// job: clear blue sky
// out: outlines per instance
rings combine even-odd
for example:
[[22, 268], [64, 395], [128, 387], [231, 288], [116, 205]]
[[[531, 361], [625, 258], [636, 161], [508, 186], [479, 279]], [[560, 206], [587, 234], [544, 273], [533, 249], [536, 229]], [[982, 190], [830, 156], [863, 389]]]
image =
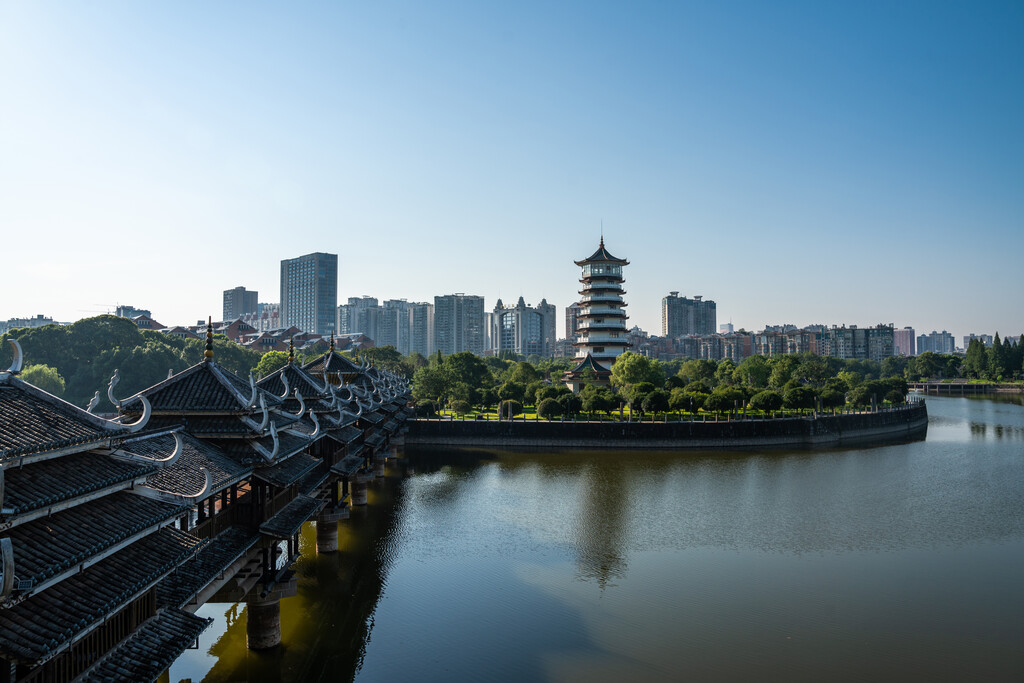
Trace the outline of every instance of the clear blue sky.
[[660, 333], [660, 299], [672, 289], [717, 300], [719, 320], [755, 330], [774, 323], [869, 325], [882, 322], [963, 333], [1024, 332], [1024, 2], [699, 2], [644, 2], [78, 3], [0, 1], [0, 213], [4, 282], [0, 319], [42, 313], [70, 321], [125, 303], [149, 309], [166, 325], [220, 315], [222, 290], [239, 284], [260, 291], [260, 301], [278, 301], [279, 260], [314, 251], [339, 253], [339, 300], [358, 295], [419, 300], [456, 291], [535, 303], [543, 297], [561, 309], [576, 298], [578, 270], [572, 263], [595, 249], [602, 224], [609, 251], [633, 262], [626, 270], [630, 323]]

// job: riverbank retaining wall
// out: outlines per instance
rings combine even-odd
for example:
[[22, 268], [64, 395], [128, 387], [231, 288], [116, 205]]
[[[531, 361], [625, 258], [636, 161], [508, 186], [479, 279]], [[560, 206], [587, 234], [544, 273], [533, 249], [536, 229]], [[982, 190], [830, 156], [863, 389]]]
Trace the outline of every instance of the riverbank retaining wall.
[[821, 448], [861, 444], [874, 444], [922, 439], [926, 435], [928, 418], [924, 401], [914, 405], [872, 412], [769, 419], [745, 419], [716, 422], [588, 422], [420, 420], [410, 421], [406, 441], [407, 445], [505, 448], [540, 447], [602, 449], [706, 449]]

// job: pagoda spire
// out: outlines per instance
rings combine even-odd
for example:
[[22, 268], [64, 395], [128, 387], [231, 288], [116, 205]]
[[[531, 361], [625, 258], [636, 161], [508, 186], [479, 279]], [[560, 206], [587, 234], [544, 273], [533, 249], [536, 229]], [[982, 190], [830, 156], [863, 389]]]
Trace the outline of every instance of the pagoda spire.
[[295, 337], [290, 337], [289, 344], [289, 348], [288, 363], [293, 364], [295, 359], [294, 350], [294, 346], [293, 342]]
[[212, 362], [214, 357], [213, 344], [213, 337], [212, 316], [208, 316], [208, 323], [206, 335], [206, 341], [204, 355], [204, 362]]

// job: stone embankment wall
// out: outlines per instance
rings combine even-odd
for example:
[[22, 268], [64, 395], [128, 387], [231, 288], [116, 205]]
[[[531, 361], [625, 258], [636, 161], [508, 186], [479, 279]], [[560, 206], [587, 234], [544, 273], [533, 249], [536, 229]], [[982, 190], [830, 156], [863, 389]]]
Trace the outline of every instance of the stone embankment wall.
[[410, 421], [406, 441], [407, 445], [504, 448], [535, 447], [607, 449], [673, 449], [818, 448], [859, 444], [871, 444], [922, 439], [926, 435], [928, 418], [924, 401], [917, 404], [874, 412], [768, 419], [752, 419], [715, 422], [587, 422], [419, 420]]

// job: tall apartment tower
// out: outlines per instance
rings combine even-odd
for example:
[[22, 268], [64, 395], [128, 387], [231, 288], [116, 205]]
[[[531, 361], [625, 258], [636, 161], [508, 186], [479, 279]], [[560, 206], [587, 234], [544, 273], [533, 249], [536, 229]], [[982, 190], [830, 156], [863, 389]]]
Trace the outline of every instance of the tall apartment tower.
[[894, 340], [894, 355], [900, 356], [900, 355], [909, 357], [916, 355], [916, 346], [915, 348], [916, 337], [914, 328], [908, 326], [898, 330], [894, 330], [893, 334]]
[[337, 284], [338, 280], [337, 255], [317, 252], [291, 259], [282, 260], [280, 287], [281, 324], [286, 327], [293, 326], [310, 333], [325, 335], [336, 332], [337, 304]]
[[582, 297], [577, 305], [581, 308], [578, 316], [579, 324], [577, 338], [574, 343], [577, 359], [584, 360], [588, 354], [597, 362], [607, 367], [629, 347], [626, 326], [627, 315], [624, 310], [622, 268], [630, 263], [625, 259], [616, 258], [606, 251], [602, 236], [597, 252], [585, 259], [575, 262], [582, 270], [580, 282], [583, 286], [579, 293]]
[[434, 307], [431, 303], [422, 302], [410, 304], [409, 310], [409, 323], [410, 331], [409, 352], [417, 352], [424, 356], [428, 356], [435, 349], [434, 332]]
[[662, 299], [662, 336], [672, 338], [687, 335], [708, 335], [715, 334], [717, 317], [715, 301], [710, 300], [704, 301], [701, 296], [696, 296], [692, 299], [684, 297], [680, 297], [678, 292], [674, 291]]
[[483, 297], [459, 293], [434, 297], [434, 326], [435, 348], [445, 355], [465, 351], [481, 355], [485, 349], [486, 327]]
[[528, 306], [521, 295], [515, 306], [504, 306], [499, 298], [491, 315], [490, 350], [496, 354], [507, 351], [526, 356], [534, 354], [549, 357], [553, 354], [555, 338], [554, 332], [556, 309], [544, 300], [536, 307]]
[[240, 286], [232, 289], [223, 291], [223, 315], [222, 320], [226, 323], [232, 322], [247, 315], [256, 314], [258, 311], [258, 292], [246, 290], [244, 287]]
[[569, 306], [565, 308], [565, 338], [573, 342], [575, 341], [579, 325], [579, 314], [582, 309], [579, 304], [574, 302]]

